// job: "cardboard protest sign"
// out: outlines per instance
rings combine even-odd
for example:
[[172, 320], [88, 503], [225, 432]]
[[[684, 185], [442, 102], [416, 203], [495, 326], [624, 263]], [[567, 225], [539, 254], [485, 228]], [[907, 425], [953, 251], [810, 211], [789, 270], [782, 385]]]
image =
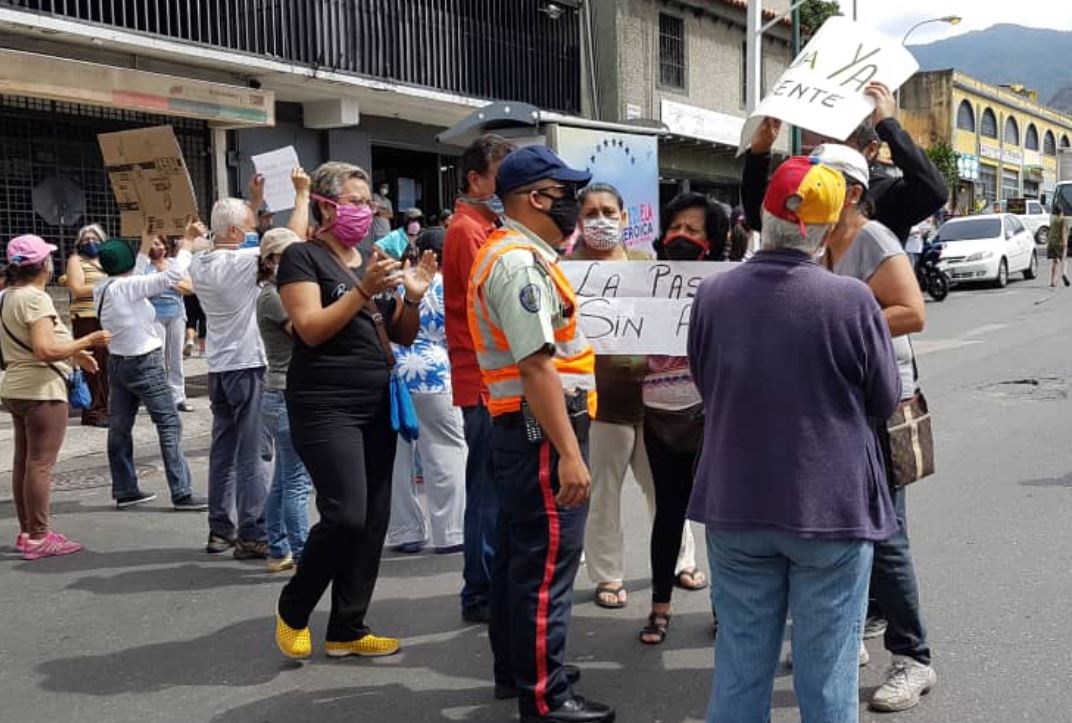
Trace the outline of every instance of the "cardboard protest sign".
[[300, 165], [293, 145], [282, 148], [250, 157], [256, 172], [265, 178], [264, 200], [270, 212], [275, 212], [294, 208], [295, 192], [291, 177], [293, 170]]
[[171, 126], [158, 126], [112, 133], [98, 134], [98, 139], [110, 180], [121, 214], [121, 236], [139, 238], [147, 225], [152, 232], [169, 236], [183, 236], [187, 218], [198, 213], [192, 183], [180, 147]]
[[625, 262], [569, 261], [561, 264], [577, 295], [580, 327], [598, 354], [661, 354], [677, 356], [685, 356], [693, 296], [704, 278], [730, 270], [738, 264], [727, 262], [705, 262], [629, 261]]
[[742, 129], [738, 156], [748, 148], [752, 136], [764, 117], [768, 116], [840, 141], [846, 139], [874, 108], [863, 92], [870, 82], [882, 82], [894, 91], [916, 72], [918, 64], [910, 52], [895, 40], [884, 37], [876, 31], [841, 16], [836, 16], [827, 20], [786, 70], [749, 118]]

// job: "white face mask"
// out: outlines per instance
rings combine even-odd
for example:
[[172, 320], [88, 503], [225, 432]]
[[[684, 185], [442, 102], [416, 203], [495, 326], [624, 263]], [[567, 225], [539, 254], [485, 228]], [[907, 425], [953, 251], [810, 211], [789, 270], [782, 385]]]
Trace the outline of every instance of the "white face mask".
[[583, 220], [582, 224], [583, 236], [585, 245], [594, 250], [609, 250], [619, 245], [621, 237], [621, 230], [618, 220], [599, 217]]

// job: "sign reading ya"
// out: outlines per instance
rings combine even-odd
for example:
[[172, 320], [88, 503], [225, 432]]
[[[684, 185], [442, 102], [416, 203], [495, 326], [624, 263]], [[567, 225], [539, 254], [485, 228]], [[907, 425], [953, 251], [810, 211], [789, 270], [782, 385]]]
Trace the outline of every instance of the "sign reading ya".
[[582, 330], [598, 354], [660, 354], [685, 356], [693, 296], [704, 278], [727, 271], [738, 264], [727, 262], [688, 262], [642, 261], [606, 262], [596, 261], [568, 261], [561, 264], [577, 295], [579, 320]]
[[749, 118], [742, 130], [738, 156], [746, 150], [756, 129], [764, 117], [769, 116], [837, 140], [845, 140], [873, 109], [873, 104], [863, 93], [869, 82], [881, 82], [894, 91], [916, 72], [918, 64], [910, 52], [900, 44], [842, 16], [836, 16], [827, 20], [786, 70]]

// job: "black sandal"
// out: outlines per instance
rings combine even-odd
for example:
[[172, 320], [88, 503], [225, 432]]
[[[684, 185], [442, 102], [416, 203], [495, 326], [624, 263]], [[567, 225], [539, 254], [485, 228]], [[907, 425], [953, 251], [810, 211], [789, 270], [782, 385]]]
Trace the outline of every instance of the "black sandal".
[[676, 576], [675, 583], [675, 587], [691, 591], [697, 591], [705, 589], [709, 584], [704, 573], [697, 568], [694, 567], [689, 569], [683, 570]]
[[[620, 609], [626, 607], [628, 599], [622, 600], [623, 594], [627, 594], [623, 584], [605, 583], [601, 583], [596, 587], [595, 594], [595, 603], [600, 607], [608, 609]], [[613, 597], [614, 602], [608, 602], [609, 597]]]
[[[652, 646], [662, 644], [665, 640], [668, 630], [671, 616], [669, 613], [663, 614], [653, 612], [648, 615], [648, 624], [640, 632], [639, 637], [642, 644], [648, 645]], [[648, 640], [645, 636], [658, 636], [658, 640]]]

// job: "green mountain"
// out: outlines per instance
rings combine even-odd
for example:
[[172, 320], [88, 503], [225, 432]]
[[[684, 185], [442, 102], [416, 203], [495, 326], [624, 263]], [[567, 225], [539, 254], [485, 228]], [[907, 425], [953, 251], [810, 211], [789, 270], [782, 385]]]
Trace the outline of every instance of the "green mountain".
[[1019, 84], [1037, 90], [1040, 102], [1066, 112], [1072, 112], [1072, 32], [1023, 27], [1009, 24], [999, 24], [984, 30], [972, 32], [923, 45], [909, 45], [910, 49], [925, 70], [954, 68], [986, 82], [997, 84]]

